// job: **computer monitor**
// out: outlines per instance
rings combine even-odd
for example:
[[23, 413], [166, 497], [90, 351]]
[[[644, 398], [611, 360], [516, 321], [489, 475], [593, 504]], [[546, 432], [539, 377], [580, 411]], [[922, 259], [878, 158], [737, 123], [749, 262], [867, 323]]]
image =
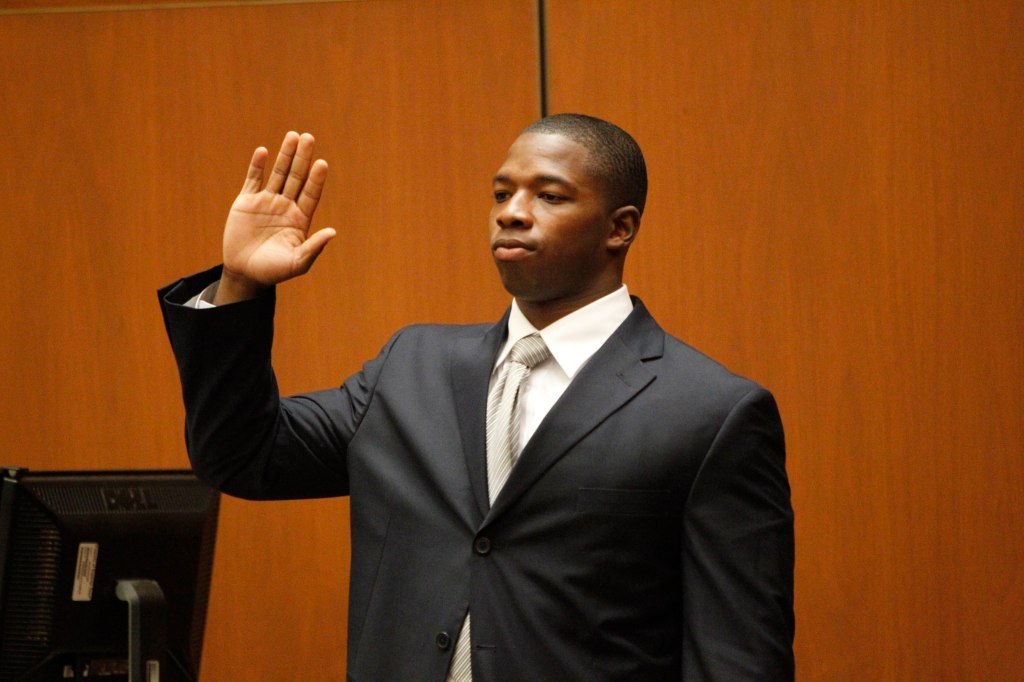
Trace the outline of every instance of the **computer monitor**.
[[84, 471], [40, 472], [5, 466], [0, 487], [0, 682], [85, 680], [91, 682], [191, 682], [198, 679], [211, 576], [220, 495], [199, 482], [190, 471]]

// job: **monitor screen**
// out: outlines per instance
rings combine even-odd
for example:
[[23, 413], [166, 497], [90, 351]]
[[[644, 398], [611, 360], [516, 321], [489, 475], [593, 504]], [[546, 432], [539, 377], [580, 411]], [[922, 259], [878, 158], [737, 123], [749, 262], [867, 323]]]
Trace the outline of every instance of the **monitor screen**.
[[[80, 680], [178, 682], [198, 680], [220, 497], [188, 471], [88, 471], [41, 472], [9, 467], [0, 470], [4, 477], [0, 487], [0, 682]], [[129, 675], [129, 648], [133, 640], [142, 675]]]

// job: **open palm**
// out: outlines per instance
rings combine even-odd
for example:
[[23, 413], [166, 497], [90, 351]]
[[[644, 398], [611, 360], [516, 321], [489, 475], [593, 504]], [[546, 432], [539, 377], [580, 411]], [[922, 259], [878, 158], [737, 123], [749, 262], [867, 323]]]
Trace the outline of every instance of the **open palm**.
[[254, 152], [242, 190], [232, 205], [225, 227], [223, 243], [224, 272], [259, 287], [270, 286], [307, 272], [336, 231], [329, 228], [310, 234], [311, 222], [327, 176], [327, 164], [322, 159], [312, 163], [313, 135], [289, 132], [285, 137], [266, 186], [261, 190], [268, 153], [262, 146]]

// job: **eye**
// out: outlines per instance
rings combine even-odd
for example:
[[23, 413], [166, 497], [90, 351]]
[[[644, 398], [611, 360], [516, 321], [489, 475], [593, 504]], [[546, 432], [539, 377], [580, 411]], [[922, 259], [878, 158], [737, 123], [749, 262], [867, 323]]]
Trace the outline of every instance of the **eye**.
[[563, 196], [547, 192], [537, 195], [543, 200], [550, 203], [559, 203], [565, 200]]
[[493, 194], [495, 202], [500, 203], [507, 200], [511, 194], [507, 191], [503, 190], [495, 190]]

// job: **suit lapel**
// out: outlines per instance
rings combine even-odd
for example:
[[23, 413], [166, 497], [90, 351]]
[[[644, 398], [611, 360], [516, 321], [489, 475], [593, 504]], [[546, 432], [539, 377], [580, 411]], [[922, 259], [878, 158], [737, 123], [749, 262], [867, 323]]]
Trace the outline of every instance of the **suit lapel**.
[[451, 379], [464, 457], [466, 461], [471, 485], [481, 518], [486, 515], [489, 507], [486, 455], [486, 419], [487, 399], [490, 377], [499, 348], [506, 336], [508, 315], [507, 310], [505, 316], [482, 336], [459, 339], [454, 346], [451, 367]]
[[[578, 373], [564, 393], [544, 419], [524, 449], [506, 484], [499, 494], [487, 517], [488, 521], [503, 512], [559, 459], [575, 445], [654, 380], [656, 376], [642, 361], [662, 356], [664, 346], [664, 333], [638, 299], [634, 299], [634, 310], [618, 329]], [[481, 435], [481, 447], [485, 447], [485, 436]], [[482, 474], [486, 492], [486, 470]]]

